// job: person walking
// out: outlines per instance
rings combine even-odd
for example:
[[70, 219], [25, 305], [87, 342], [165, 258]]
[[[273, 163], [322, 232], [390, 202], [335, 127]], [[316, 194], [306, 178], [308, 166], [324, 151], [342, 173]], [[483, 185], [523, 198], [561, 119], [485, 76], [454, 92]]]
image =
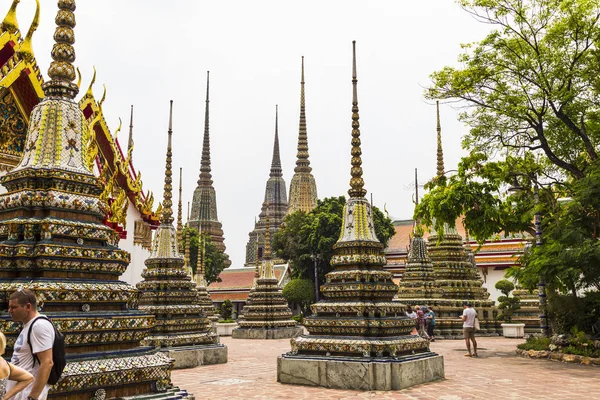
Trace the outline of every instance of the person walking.
[[[34, 292], [27, 289], [19, 289], [9, 297], [9, 313], [14, 321], [23, 323], [23, 327], [15, 343], [11, 363], [16, 366], [20, 367], [32, 374], [34, 378], [33, 382], [28, 385], [13, 398], [17, 400], [46, 400], [50, 386], [47, 383], [53, 364], [52, 349], [55, 337], [55, 332], [53, 324], [37, 311], [37, 300]], [[16, 384], [10, 381], [7, 387], [8, 391], [13, 390]]]
[[[475, 337], [475, 321], [477, 314], [475, 310], [472, 307], [470, 303], [464, 303], [463, 306], [464, 308], [462, 317], [463, 325], [463, 333], [465, 340], [468, 353], [464, 355], [467, 357], [478, 357], [477, 348], [477, 343]], [[473, 352], [471, 352], [471, 340], [473, 344]]]
[[434, 342], [435, 340], [434, 334], [435, 322], [435, 313], [432, 308], [431, 306], [427, 306], [427, 313], [425, 314], [427, 330], [427, 333], [430, 339], [430, 341]]
[[411, 335], [415, 335], [418, 334], [417, 325], [417, 315], [411, 306], [407, 306], [407, 311], [405, 312], [406, 316], [410, 318], [414, 321], [413, 326], [413, 330], [411, 331]]
[[422, 310], [420, 306], [416, 306], [415, 309], [416, 309], [417, 319], [417, 324], [418, 334], [422, 337], [429, 339], [429, 335], [427, 333], [425, 329], [425, 314], [423, 310]]
[[[13, 398], [17, 394], [27, 387], [34, 380], [33, 375], [21, 368], [11, 364], [2, 357], [0, 357], [0, 399], [4, 400]], [[6, 339], [3, 333], [0, 332], [0, 356], [4, 355], [6, 346]], [[7, 385], [9, 380], [15, 382], [10, 390], [7, 391]]]

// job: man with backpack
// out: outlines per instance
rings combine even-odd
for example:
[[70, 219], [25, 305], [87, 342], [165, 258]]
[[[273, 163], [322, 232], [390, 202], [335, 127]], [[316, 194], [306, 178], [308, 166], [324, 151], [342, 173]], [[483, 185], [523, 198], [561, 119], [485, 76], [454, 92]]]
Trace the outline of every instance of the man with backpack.
[[[49, 377], [53, 369], [53, 349], [56, 333], [54, 325], [44, 316], [37, 312], [37, 300], [34, 292], [27, 289], [19, 289], [10, 296], [9, 303], [9, 313], [14, 321], [23, 322], [23, 327], [15, 343], [11, 362], [31, 373], [34, 377], [34, 381], [20, 393], [15, 396], [14, 400], [46, 400], [50, 386], [48, 383]], [[9, 387], [13, 383], [9, 381]]]

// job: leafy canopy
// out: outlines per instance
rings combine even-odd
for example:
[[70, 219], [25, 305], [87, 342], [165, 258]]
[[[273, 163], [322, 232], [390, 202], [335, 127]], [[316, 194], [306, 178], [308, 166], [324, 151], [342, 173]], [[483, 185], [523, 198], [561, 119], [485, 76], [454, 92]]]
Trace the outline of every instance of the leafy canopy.
[[189, 235], [188, 244], [190, 247], [190, 262], [193, 272], [196, 273], [198, 257], [199, 244], [203, 238], [205, 245], [205, 267], [207, 284], [214, 282], [220, 282], [219, 274], [222, 272], [225, 267], [225, 257], [222, 252], [218, 250], [214, 243], [211, 240], [209, 235], [205, 234], [199, 235], [195, 229], [188, 227], [184, 227], [184, 238], [187, 233]]

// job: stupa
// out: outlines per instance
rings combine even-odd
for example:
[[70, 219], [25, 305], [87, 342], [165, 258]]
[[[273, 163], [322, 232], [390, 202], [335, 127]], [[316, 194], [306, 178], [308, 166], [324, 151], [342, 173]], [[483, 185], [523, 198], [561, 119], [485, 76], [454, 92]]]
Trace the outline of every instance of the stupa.
[[199, 252], [195, 279], [196, 287], [198, 294], [197, 304], [201, 306], [202, 313], [213, 323], [216, 323], [219, 319], [207, 288], [206, 274], [205, 261], [206, 257], [205, 252], [205, 238], [201, 236], [199, 246]]
[[246, 252], [245, 267], [251, 267], [255, 264], [257, 254], [259, 262], [263, 260], [265, 250], [262, 244], [264, 242], [266, 226], [266, 210], [269, 209], [270, 219], [273, 226], [271, 229], [275, 232], [279, 230], [287, 211], [288, 206], [286, 184], [283, 177], [280, 153], [278, 129], [278, 108], [276, 105], [275, 132], [272, 160], [269, 177], [266, 186], [264, 199], [259, 216], [258, 222], [255, 222], [254, 230], [249, 233], [249, 240], [246, 246]]
[[190, 218], [188, 222], [189, 226], [198, 232], [208, 234], [218, 250], [224, 253], [225, 259], [225, 268], [229, 267], [231, 263], [229, 256], [225, 253], [226, 247], [224, 243], [224, 235], [221, 222], [218, 219], [216, 193], [213, 183], [211, 171], [210, 139], [209, 120], [209, 73], [207, 70], [207, 81], [205, 107], [205, 121], [201, 162], [200, 173], [196, 188], [193, 197]]
[[439, 283], [436, 279], [436, 274], [432, 263], [427, 252], [427, 246], [425, 241], [421, 235], [415, 232], [410, 244], [410, 249], [407, 257], [406, 268], [402, 277], [402, 281], [398, 284], [399, 288], [397, 297], [400, 302], [404, 304], [413, 306], [420, 305], [433, 305], [434, 302], [439, 302], [443, 296], [442, 290]]
[[[78, 92], [75, 69], [74, 34], [76, 4], [74, 0], [59, 0], [51, 64], [48, 72], [50, 79], [43, 86], [45, 97], [31, 112], [22, 159], [15, 169], [0, 179], [8, 192], [0, 196], [0, 305], [6, 311], [9, 295], [21, 287], [35, 291], [42, 312], [49, 317], [65, 336], [68, 363], [60, 381], [50, 389], [50, 398], [69, 399], [99, 399], [132, 396], [167, 390], [170, 385], [171, 360], [152, 346], [141, 347], [140, 342], [155, 323], [154, 315], [137, 308], [139, 294], [135, 287], [118, 280], [129, 264], [129, 254], [118, 248], [119, 233], [103, 224], [109, 206], [100, 199], [105, 189], [93, 172], [96, 155], [95, 132], [90, 129], [75, 99]], [[10, 353], [20, 327], [4, 311], [0, 316], [0, 330], [7, 334]], [[170, 391], [152, 398], [173, 398], [174, 392]], [[188, 398], [186, 392], [179, 392], [180, 398]]]
[[305, 318], [304, 323], [310, 333], [291, 340], [292, 351], [278, 358], [278, 382], [335, 388], [365, 390], [390, 390], [406, 388], [414, 385], [444, 378], [443, 358], [429, 350], [428, 342], [416, 335], [410, 334], [415, 322], [405, 315], [406, 306], [392, 300], [398, 289], [392, 278], [392, 274], [383, 268], [386, 262], [382, 245], [375, 235], [371, 205], [365, 197], [366, 192], [362, 175], [356, 68], [355, 43], [353, 41], [353, 78], [351, 174], [349, 197], [345, 206], [340, 236], [334, 247], [334, 254], [331, 261], [334, 270], [326, 275], [326, 282], [320, 289], [325, 299], [311, 306], [312, 316]]
[[315, 179], [311, 172], [312, 168], [310, 166], [308, 141], [306, 121], [304, 66], [304, 57], [302, 57], [301, 78], [300, 113], [299, 122], [299, 128], [296, 166], [294, 170], [294, 174], [290, 183], [289, 202], [287, 213], [290, 214], [300, 210], [308, 213], [317, 206], [317, 189]]
[[161, 223], [154, 236], [151, 255], [145, 262], [146, 268], [141, 275], [145, 280], [137, 284], [138, 289], [142, 292], [139, 301], [141, 309], [156, 316], [156, 324], [144, 342], [145, 344], [159, 347], [175, 360], [175, 368], [186, 368], [206, 364], [224, 363], [227, 359], [227, 348], [219, 343], [219, 337], [212, 331], [211, 323], [202, 312], [202, 306], [198, 304], [198, 294], [193, 281], [185, 269], [183, 256], [179, 252], [176, 230], [173, 225], [172, 196], [172, 102], [171, 100], [169, 122], [163, 202], [163, 207], [160, 219]]
[[232, 339], [279, 339], [296, 337], [303, 333], [303, 329], [297, 326], [295, 321], [291, 319], [292, 313], [275, 277], [271, 260], [270, 243], [270, 234], [269, 217], [267, 208], [265, 240], [264, 246], [265, 250], [260, 274], [249, 293], [247, 302], [242, 311], [243, 317], [238, 322], [239, 327], [233, 330]]
[[512, 293], [513, 296], [518, 296], [520, 300], [520, 309], [514, 312], [512, 319], [513, 323], [524, 323], [525, 325], [524, 330], [525, 334], [538, 334], [540, 331], [540, 316], [539, 295], [537, 291], [531, 292], [528, 290], [517, 287]]
[[[436, 316], [436, 336], [451, 337], [462, 337], [462, 322], [461, 317], [464, 309], [463, 305], [465, 302], [470, 303], [477, 312], [481, 327], [479, 334], [496, 334], [498, 329], [493, 313], [494, 302], [489, 299], [489, 294], [485, 287], [474, 262], [474, 258], [469, 256], [463, 244], [463, 239], [453, 225], [445, 224], [442, 237], [434, 231], [428, 238], [428, 250], [436, 275], [436, 281], [442, 290], [443, 300], [423, 305], [432, 305]], [[445, 175], [441, 136], [441, 127], [439, 109], [439, 102], [437, 102], [437, 177]]]

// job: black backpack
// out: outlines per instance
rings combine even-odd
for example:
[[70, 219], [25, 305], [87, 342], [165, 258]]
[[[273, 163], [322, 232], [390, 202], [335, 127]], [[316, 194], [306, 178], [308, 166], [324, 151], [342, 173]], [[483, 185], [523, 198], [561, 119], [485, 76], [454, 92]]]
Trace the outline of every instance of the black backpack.
[[51, 323], [54, 329], [55, 337], [52, 349], [53, 365], [49, 375], [47, 383], [51, 385], [56, 384], [59, 380], [66, 365], [65, 346], [64, 335], [58, 331], [55, 325], [47, 318], [43, 316], [41, 316], [34, 319], [31, 323], [28, 333], [27, 341], [34, 359], [33, 362], [34, 367], [36, 362], [40, 363], [39, 359], [35, 353], [34, 355], [31, 343], [31, 334], [34, 323], [40, 319], [44, 319]]

